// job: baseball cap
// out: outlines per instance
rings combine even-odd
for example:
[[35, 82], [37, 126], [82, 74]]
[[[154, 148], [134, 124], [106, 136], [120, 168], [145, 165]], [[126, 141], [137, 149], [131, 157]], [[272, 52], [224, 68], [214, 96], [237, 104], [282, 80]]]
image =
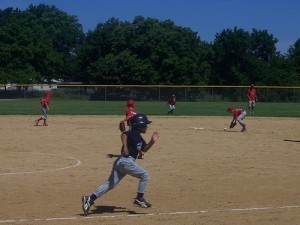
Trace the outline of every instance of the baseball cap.
[[127, 106], [130, 107], [134, 107], [134, 101], [132, 100], [128, 100], [127, 102]]
[[231, 107], [230, 105], [227, 109], [227, 111], [232, 111], [233, 109], [232, 105]]
[[53, 93], [51, 91], [47, 91], [45, 94], [45, 95], [50, 97]]

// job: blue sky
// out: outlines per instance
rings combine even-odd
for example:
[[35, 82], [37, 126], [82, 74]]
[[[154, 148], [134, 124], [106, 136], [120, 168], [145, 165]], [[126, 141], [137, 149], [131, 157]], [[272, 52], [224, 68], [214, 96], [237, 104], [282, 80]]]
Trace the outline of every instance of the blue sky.
[[59, 9], [71, 15], [77, 16], [79, 23], [82, 24], [84, 31], [95, 29], [97, 24], [105, 22], [112, 17], [117, 18], [122, 21], [132, 21], [134, 17], [139, 15], [163, 20], [169, 19], [179, 26], [188, 27], [197, 32], [201, 39], [208, 42], [212, 42], [216, 34], [227, 28], [232, 29], [235, 27], [251, 32], [253, 28], [267, 31], [278, 39], [277, 49], [283, 53], [300, 38], [300, 30], [299, 26], [300, 20], [300, 0], [0, 0], [0, 8], [4, 9], [8, 7], [18, 8], [24, 10], [31, 4], [35, 5], [42, 3], [49, 5], [54, 5]]

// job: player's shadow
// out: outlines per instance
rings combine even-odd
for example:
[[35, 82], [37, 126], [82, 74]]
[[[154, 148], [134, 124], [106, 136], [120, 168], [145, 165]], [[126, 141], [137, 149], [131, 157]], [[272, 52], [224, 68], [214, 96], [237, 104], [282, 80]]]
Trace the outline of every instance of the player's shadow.
[[137, 214], [147, 214], [145, 213], [138, 213], [134, 211], [130, 210], [127, 210], [126, 208], [114, 206], [105, 206], [101, 205], [103, 206], [92, 206], [89, 215], [97, 214], [112, 213], [120, 213]]
[[300, 140], [296, 140], [284, 139], [284, 141], [295, 142], [300, 142]]
[[106, 154], [108, 158], [117, 158], [121, 155], [119, 154], [113, 154], [109, 153], [107, 154]]

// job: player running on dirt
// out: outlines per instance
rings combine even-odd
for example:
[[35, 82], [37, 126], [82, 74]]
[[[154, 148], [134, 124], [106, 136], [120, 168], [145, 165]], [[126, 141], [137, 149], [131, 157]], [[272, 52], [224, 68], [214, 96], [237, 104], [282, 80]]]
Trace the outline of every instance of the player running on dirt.
[[[123, 121], [124, 122], [126, 122], [129, 129], [130, 131], [131, 129], [131, 120], [130, 120], [133, 116], [137, 114], [137, 112], [134, 107], [135, 105], [134, 101], [132, 100], [128, 100], [127, 103], [127, 107], [125, 111], [125, 117]], [[143, 159], [144, 157], [144, 153], [141, 151], [139, 151], [138, 157], [139, 159]]]
[[123, 132], [121, 136], [122, 147], [121, 150], [121, 154], [114, 162], [112, 170], [110, 175], [107, 181], [96, 189], [94, 193], [89, 196], [82, 196], [82, 208], [85, 216], [87, 216], [89, 212], [91, 204], [94, 204], [94, 201], [99, 198], [110, 190], [116, 187], [117, 185], [127, 174], [140, 179], [137, 195], [133, 203], [133, 205], [138, 207], [147, 208], [151, 207], [151, 204], [147, 202], [144, 198], [144, 194], [146, 190], [148, 179], [148, 172], [137, 164], [135, 161], [138, 155], [138, 151], [142, 149], [145, 153], [150, 149], [157, 140], [159, 136], [157, 132], [154, 132], [148, 144], [144, 140], [141, 135], [141, 133], [146, 133], [148, 126], [151, 122], [148, 119], [146, 115], [142, 114], [137, 114], [131, 118], [132, 126], [130, 131]]

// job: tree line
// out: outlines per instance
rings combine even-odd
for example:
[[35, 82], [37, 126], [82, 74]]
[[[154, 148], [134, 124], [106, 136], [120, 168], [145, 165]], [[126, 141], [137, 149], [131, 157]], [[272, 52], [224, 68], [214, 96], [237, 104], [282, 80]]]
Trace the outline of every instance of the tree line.
[[29, 84], [51, 82], [52, 79], [61, 79], [65, 81], [74, 81], [92, 84], [152, 85], [156, 84], [167, 85], [248, 85], [253, 82], [257, 85], [278, 86], [300, 86], [300, 38], [295, 42], [283, 56], [276, 48], [277, 39], [266, 30], [253, 29], [249, 32], [239, 28], [225, 29], [216, 34], [214, 40], [210, 43], [202, 41], [198, 33], [187, 27], [178, 26], [171, 20], [161, 21], [157, 19], [137, 16], [130, 22], [112, 18], [103, 23], [98, 23], [95, 29], [84, 33], [82, 27], [76, 16], [69, 15], [52, 5], [38, 4], [40, 5], [31, 5], [25, 10], [9, 8], [0, 11], [0, 83], [4, 84], [11, 83]]

